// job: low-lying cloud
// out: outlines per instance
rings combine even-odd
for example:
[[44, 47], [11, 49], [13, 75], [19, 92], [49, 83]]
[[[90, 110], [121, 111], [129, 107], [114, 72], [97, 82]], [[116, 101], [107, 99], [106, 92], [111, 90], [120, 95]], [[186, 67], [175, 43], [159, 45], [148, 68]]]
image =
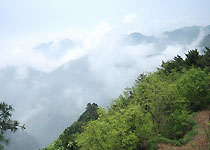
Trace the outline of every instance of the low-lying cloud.
[[126, 30], [121, 30], [112, 27], [107, 23], [103, 22], [91, 32], [87, 34], [78, 40], [71, 37], [71, 35], [59, 40], [43, 42], [36, 45], [32, 45], [30, 49], [19, 48], [9, 53], [7, 58], [3, 58], [0, 73], [0, 81], [2, 86], [0, 88], [0, 94], [3, 100], [13, 105], [15, 109], [14, 116], [17, 119], [26, 124], [26, 132], [36, 138], [41, 147], [45, 146], [57, 138], [60, 133], [75, 120], [83, 112], [85, 107], [88, 102], [95, 102], [102, 106], [108, 106], [112, 98], [116, 98], [127, 86], [132, 86], [138, 74], [147, 71], [153, 71], [161, 64], [162, 60], [172, 59], [177, 54], [184, 56], [184, 53], [188, 51], [191, 46], [196, 46], [202, 38], [202, 34], [189, 44], [171, 43], [165, 43], [161, 41], [165, 38], [159, 39], [155, 42], [130, 44], [125, 44], [124, 36], [127, 36]]

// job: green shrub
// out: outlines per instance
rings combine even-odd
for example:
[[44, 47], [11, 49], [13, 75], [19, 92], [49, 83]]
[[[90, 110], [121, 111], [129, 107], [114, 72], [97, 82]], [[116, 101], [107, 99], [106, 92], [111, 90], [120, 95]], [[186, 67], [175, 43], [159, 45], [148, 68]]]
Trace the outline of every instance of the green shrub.
[[157, 145], [160, 143], [168, 144], [172, 145], [179, 146], [183, 145], [190, 141], [198, 132], [198, 125], [196, 123], [194, 119], [193, 119], [196, 114], [197, 113], [193, 113], [191, 116], [191, 119], [190, 119], [193, 126], [192, 125], [192, 130], [191, 130], [185, 134], [183, 138], [181, 139], [176, 140], [172, 140], [162, 136], [163, 135], [160, 135], [150, 138], [148, 144], [148, 150], [155, 150], [157, 149]]
[[210, 102], [210, 77], [206, 72], [201, 70], [202, 69], [195, 69], [193, 68], [188, 71], [185, 72], [179, 80], [177, 84], [177, 87], [179, 92], [183, 97], [187, 98], [190, 102], [190, 110], [193, 111], [198, 111], [203, 109], [206, 108], [207, 104], [209, 104]]

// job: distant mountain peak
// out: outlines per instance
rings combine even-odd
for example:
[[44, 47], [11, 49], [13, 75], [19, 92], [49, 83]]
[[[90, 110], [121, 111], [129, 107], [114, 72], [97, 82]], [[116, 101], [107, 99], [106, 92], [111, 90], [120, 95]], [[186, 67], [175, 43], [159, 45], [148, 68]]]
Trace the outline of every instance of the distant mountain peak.
[[56, 59], [61, 57], [66, 54], [67, 51], [74, 48], [79, 44], [75, 42], [74, 41], [67, 38], [65, 38], [65, 39], [57, 41], [53, 41], [41, 43], [33, 48], [36, 51], [44, 55], [44, 56]]
[[135, 45], [143, 43], [151, 43], [155, 41], [155, 38], [152, 36], [148, 36], [141, 34], [143, 33], [136, 32], [132, 32], [134, 33], [130, 33], [127, 37], [126, 39], [128, 43], [133, 44], [131, 45]]

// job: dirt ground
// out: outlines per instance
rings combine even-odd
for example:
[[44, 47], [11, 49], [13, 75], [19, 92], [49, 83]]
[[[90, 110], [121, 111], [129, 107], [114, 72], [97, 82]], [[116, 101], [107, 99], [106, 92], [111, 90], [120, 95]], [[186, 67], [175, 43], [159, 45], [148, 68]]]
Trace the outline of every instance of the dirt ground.
[[198, 134], [190, 141], [185, 145], [181, 146], [173, 146], [166, 144], [158, 144], [158, 150], [208, 150], [207, 143], [207, 135], [205, 134], [205, 130], [208, 126], [210, 111], [200, 111], [195, 117], [196, 122], [198, 125]]

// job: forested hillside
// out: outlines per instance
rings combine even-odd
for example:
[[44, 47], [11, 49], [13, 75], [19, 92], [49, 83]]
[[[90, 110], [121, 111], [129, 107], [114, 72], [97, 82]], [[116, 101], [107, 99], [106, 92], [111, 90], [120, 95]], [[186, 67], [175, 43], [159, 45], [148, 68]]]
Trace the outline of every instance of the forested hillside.
[[82, 127], [86, 125], [88, 121], [95, 120], [98, 118], [98, 112], [97, 114], [98, 105], [94, 103], [92, 104], [88, 103], [86, 109], [86, 111], [81, 115], [77, 121], [73, 123], [70, 127], [66, 128], [64, 132], [60, 135], [58, 139], [45, 149], [43, 150], [49, 150], [54, 149], [58, 150], [61, 149], [65, 150], [66, 149], [72, 149], [77, 150], [79, 149], [77, 145], [76, 144], [75, 139], [76, 135], [82, 133], [83, 129]]
[[133, 87], [125, 89], [124, 93], [114, 100], [108, 109], [106, 109], [99, 107], [95, 104], [88, 104], [85, 112], [80, 117], [77, 122], [74, 123], [61, 134], [59, 138], [45, 149], [43, 150], [78, 150], [129, 150], [156, 149], [159, 142], [164, 142], [176, 145], [182, 145], [191, 140], [196, 133], [196, 124], [194, 118], [195, 113], [202, 110], [207, 109], [210, 103], [210, 49], [208, 47], [201, 55], [198, 50], [191, 50], [187, 53], [185, 59], [177, 55], [171, 60], [163, 62], [156, 72], [143, 73], [137, 78]]

